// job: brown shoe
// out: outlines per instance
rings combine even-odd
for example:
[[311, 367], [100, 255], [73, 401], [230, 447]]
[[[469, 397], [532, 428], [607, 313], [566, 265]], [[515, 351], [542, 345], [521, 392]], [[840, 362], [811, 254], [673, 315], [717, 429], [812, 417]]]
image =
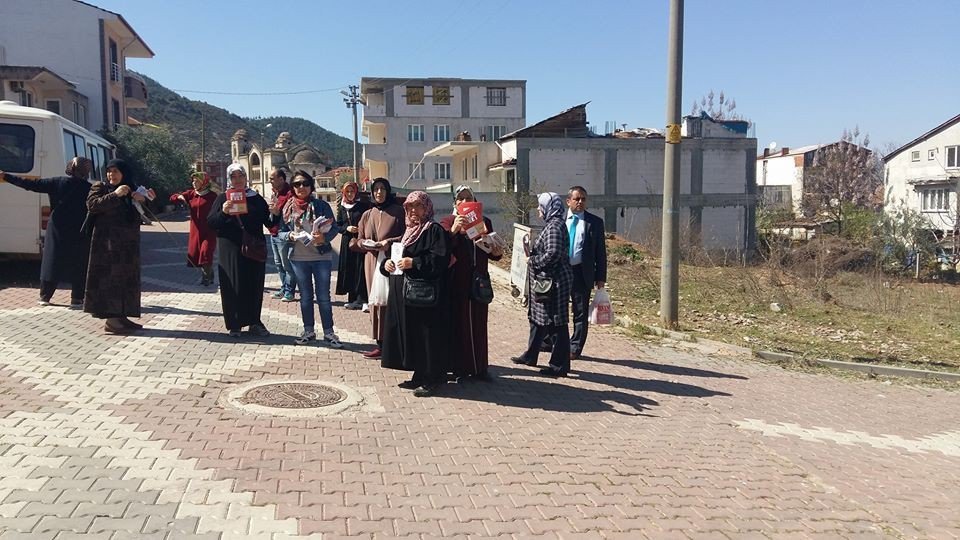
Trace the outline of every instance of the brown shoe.
[[379, 347], [372, 350], [362, 354], [363, 357], [370, 359], [377, 359], [381, 358], [382, 351]]

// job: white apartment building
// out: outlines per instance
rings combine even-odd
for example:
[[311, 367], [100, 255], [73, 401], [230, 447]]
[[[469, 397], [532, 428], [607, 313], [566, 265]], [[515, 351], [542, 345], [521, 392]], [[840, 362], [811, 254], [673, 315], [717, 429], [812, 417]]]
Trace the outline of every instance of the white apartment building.
[[768, 210], [789, 210], [796, 216], [802, 215], [803, 190], [805, 169], [813, 165], [817, 150], [821, 148], [821, 145], [810, 145], [797, 148], [765, 148], [762, 155], [756, 158], [756, 183], [759, 202]]
[[957, 199], [960, 182], [960, 115], [957, 115], [885, 156], [885, 188], [887, 192], [886, 209], [890, 211], [902, 204], [913, 210], [921, 212], [927, 219], [933, 230], [948, 232], [953, 230], [960, 212]]
[[[147, 94], [146, 86], [140, 78], [126, 71], [126, 58], [152, 58], [155, 54], [121, 15], [78, 0], [1, 0], [0, 5], [0, 65], [33, 68], [45, 68], [67, 83], [61, 83], [63, 92], [73, 91], [87, 97], [87, 110], [80, 110], [83, 100], [57, 103], [61, 115], [95, 131], [127, 123], [127, 108], [146, 107]], [[44, 108], [53, 107], [56, 99], [32, 94], [30, 79], [18, 80], [10, 79], [0, 86], [4, 93], [0, 98]]]
[[526, 80], [496, 80], [448, 78], [390, 78], [362, 77], [360, 86], [363, 108], [362, 134], [367, 140], [363, 147], [363, 168], [368, 169], [370, 178], [385, 177], [397, 188], [418, 189], [436, 188], [452, 183], [454, 165], [450, 157], [424, 157], [427, 150], [445, 142], [464, 139], [493, 141], [524, 126], [526, 109]]

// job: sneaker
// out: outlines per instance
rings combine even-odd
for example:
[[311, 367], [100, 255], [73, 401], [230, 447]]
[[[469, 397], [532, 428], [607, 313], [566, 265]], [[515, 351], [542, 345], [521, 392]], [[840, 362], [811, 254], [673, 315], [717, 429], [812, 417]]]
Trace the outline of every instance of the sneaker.
[[343, 345], [339, 338], [336, 334], [331, 332], [324, 335], [324, 341], [328, 346], [332, 348], [339, 349], [343, 348]]
[[274, 299], [280, 299], [284, 297], [284, 293], [280, 291], [274, 293], [270, 296]]
[[301, 335], [295, 339], [295, 344], [300, 345], [305, 345], [314, 341], [316, 341], [316, 335], [314, 331], [306, 331], [306, 330], [301, 333]]
[[369, 313], [370, 309], [369, 310], [369, 305], [368, 303], [364, 303], [361, 308], [362, 312], [367, 313]]
[[242, 334], [240, 330], [229, 330], [228, 335], [233, 338], [240, 338]]
[[351, 302], [343, 305], [344, 309], [349, 310], [358, 310], [362, 308], [361, 304], [355, 302]]
[[293, 294], [284, 294], [286, 295], [282, 295], [281, 300], [283, 302], [294, 302], [295, 300]]
[[248, 332], [249, 333], [256, 336], [265, 337], [270, 336], [270, 332], [264, 326], [259, 324], [255, 324], [250, 326]]
[[42, 306], [49, 306], [50, 304], [50, 299], [48, 299], [40, 298], [38, 302], [39, 305]]

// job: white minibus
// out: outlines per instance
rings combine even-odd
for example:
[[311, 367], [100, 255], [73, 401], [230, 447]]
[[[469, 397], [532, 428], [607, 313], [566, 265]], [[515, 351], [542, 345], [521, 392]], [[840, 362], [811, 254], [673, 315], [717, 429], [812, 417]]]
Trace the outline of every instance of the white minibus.
[[[94, 165], [89, 181], [105, 180], [105, 165], [114, 155], [114, 147], [107, 140], [52, 112], [37, 108], [21, 106], [11, 101], [0, 101], [0, 170], [28, 179], [63, 176], [67, 162], [74, 157], [84, 156], [92, 160]], [[0, 258], [40, 258], [43, 238], [50, 212], [48, 195], [27, 191], [0, 181]]]

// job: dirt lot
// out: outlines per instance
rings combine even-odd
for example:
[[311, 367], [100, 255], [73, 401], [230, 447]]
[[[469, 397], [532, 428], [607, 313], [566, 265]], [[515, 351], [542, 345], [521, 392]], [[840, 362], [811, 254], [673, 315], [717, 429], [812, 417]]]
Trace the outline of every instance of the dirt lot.
[[[807, 358], [824, 358], [960, 372], [960, 286], [943, 283], [919, 283], [912, 280], [881, 275], [868, 268], [855, 272], [835, 268], [828, 272], [811, 272], [809, 260], [789, 266], [767, 262], [749, 266], [681, 265], [679, 330], [700, 337], [758, 349], [787, 352]], [[644, 325], [659, 326], [660, 268], [658, 258], [638, 245], [614, 238], [608, 239], [608, 286], [619, 321], [639, 336], [648, 332]], [[508, 259], [500, 263], [509, 267]]]

